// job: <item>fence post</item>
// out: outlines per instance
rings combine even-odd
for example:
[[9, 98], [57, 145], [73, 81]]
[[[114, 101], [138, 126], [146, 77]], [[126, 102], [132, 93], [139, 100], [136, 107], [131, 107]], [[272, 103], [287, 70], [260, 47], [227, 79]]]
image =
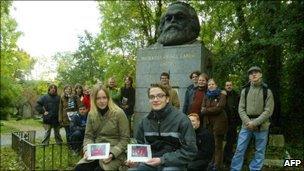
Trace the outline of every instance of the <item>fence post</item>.
[[35, 170], [36, 155], [36, 145], [31, 145], [30, 147], [31, 161], [31, 165], [30, 170]]

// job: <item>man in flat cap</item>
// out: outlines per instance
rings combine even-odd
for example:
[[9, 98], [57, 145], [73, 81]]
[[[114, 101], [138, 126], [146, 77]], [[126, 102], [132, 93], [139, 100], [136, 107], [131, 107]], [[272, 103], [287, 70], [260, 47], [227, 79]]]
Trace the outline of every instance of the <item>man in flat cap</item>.
[[252, 137], [255, 141], [255, 148], [256, 150], [254, 156], [249, 165], [250, 171], [262, 170], [263, 163], [265, 158], [266, 145], [268, 140], [268, 135], [270, 122], [269, 119], [273, 113], [274, 107], [274, 102], [273, 95], [270, 89], [268, 89], [266, 84], [262, 80], [262, 71], [260, 67], [254, 66], [248, 70], [249, 80], [249, 84], [242, 89], [238, 110], [240, 117], [242, 121], [242, 127], [240, 131], [238, 139], [237, 148], [233, 157], [231, 164], [231, 171], [238, 171], [242, 170], [242, 168], [245, 152]]

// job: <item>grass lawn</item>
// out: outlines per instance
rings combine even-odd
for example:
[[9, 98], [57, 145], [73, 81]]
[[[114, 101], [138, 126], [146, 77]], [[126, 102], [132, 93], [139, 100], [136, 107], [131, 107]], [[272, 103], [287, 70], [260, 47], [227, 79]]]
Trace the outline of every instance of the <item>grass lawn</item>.
[[0, 161], [1, 167], [0, 165], [0, 170], [26, 170], [26, 169], [25, 165], [21, 162], [20, 161], [18, 156], [16, 152], [10, 147], [1, 147], [1, 149], [0, 153], [1, 153]]
[[36, 165], [35, 169], [38, 170], [50, 170], [59, 169], [72, 170], [75, 166], [77, 162], [81, 159], [81, 155], [72, 155], [71, 151], [65, 146], [53, 145], [54, 146], [50, 145], [45, 148], [42, 147], [44, 146], [37, 146], [36, 149]]
[[39, 119], [26, 119], [18, 120], [12, 119], [10, 120], [2, 120], [0, 121], [1, 127], [1, 134], [5, 134], [10, 133], [17, 131], [25, 131], [32, 130], [43, 129], [41, 120]]

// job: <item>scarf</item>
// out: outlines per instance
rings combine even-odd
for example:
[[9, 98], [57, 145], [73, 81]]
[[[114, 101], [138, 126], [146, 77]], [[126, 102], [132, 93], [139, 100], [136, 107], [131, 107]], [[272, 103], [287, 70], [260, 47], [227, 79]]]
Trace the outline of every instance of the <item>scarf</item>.
[[99, 115], [100, 113], [103, 117], [104, 115], [108, 110], [109, 108], [107, 105], [107, 107], [103, 109], [97, 108]]
[[208, 89], [206, 93], [207, 97], [210, 99], [214, 99], [218, 97], [220, 95], [221, 91], [219, 88], [214, 89], [216, 90], [211, 91]]

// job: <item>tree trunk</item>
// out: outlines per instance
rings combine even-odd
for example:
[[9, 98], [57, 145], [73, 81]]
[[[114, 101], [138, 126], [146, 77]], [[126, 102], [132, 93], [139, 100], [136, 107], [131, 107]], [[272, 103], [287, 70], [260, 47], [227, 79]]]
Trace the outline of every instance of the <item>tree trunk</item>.
[[[281, 89], [282, 61], [282, 49], [281, 45], [275, 45], [273, 42], [272, 44], [265, 47], [266, 53], [265, 69], [266, 68], [265, 74], [267, 82], [273, 93], [275, 104], [275, 106], [273, 114], [271, 118], [272, 126], [274, 128], [279, 128], [281, 125], [281, 100], [280, 98], [282, 94], [281, 93]], [[268, 20], [272, 20], [275, 18], [279, 17], [280, 11], [280, 2], [278, 1], [273, 1], [269, 2], [265, 2], [266, 11], [264, 12], [268, 13]], [[270, 34], [269, 40], [270, 39], [275, 36], [275, 34], [280, 30], [277, 30], [277, 25], [273, 22], [265, 22], [265, 24], [268, 23], [268, 26]], [[280, 132], [282, 132], [278, 129], [272, 129], [275, 133]]]

